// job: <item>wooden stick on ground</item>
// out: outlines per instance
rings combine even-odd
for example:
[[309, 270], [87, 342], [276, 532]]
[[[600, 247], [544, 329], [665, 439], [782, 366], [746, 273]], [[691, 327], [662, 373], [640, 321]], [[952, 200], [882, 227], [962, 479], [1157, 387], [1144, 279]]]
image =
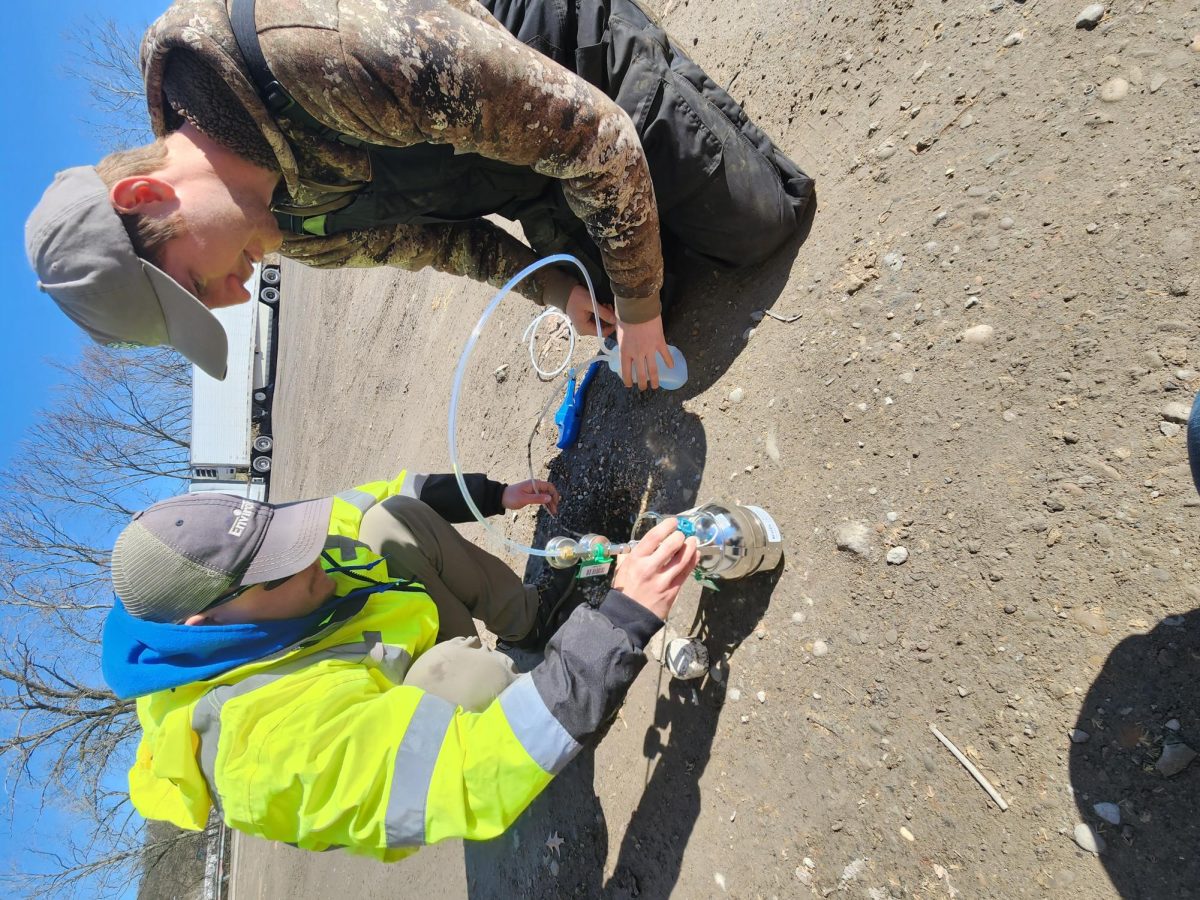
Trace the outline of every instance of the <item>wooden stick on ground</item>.
[[930, 730], [939, 740], [958, 760], [987, 792], [1003, 811], [1008, 810], [1008, 805], [999, 793], [983, 775], [948, 738], [941, 733], [935, 725], [929, 724]]

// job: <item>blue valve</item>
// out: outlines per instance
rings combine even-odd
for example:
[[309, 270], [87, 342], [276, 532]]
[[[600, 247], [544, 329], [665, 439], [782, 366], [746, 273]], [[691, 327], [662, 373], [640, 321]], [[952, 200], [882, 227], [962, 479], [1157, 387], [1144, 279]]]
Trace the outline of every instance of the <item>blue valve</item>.
[[556, 446], [560, 449], [566, 449], [572, 446], [577, 440], [582, 422], [587, 390], [596, 373], [603, 362], [598, 360], [591, 363], [583, 377], [576, 386], [576, 377], [574, 368], [569, 373], [564, 399], [554, 417], [554, 421], [559, 430], [559, 436]]

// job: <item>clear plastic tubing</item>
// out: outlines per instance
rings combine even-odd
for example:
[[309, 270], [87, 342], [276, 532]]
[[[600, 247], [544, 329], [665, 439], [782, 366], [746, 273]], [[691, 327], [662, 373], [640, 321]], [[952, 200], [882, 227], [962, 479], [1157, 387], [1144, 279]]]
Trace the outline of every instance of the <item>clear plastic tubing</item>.
[[486, 322], [500, 303], [525, 277], [546, 266], [557, 263], [569, 263], [574, 265], [582, 274], [593, 304], [593, 313], [597, 327], [597, 338], [603, 341], [593, 284], [586, 269], [576, 257], [566, 254], [556, 254], [534, 262], [517, 273], [499, 289], [483, 312], [470, 335], [457, 365], [450, 401], [448, 424], [449, 454], [453, 472], [465, 502], [472, 513], [492, 538], [515, 550], [533, 556], [550, 557], [555, 554], [510, 539], [489, 525], [469, 494], [458, 460], [457, 429], [458, 408], [463, 380], [469, 358]]

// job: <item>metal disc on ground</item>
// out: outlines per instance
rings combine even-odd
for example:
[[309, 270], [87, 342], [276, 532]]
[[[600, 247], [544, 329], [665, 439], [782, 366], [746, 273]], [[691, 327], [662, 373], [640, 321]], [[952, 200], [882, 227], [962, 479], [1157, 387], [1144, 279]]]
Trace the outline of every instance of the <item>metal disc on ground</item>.
[[709, 661], [707, 649], [699, 639], [683, 637], [672, 641], [667, 645], [666, 663], [673, 676], [683, 681], [698, 678], [708, 671]]

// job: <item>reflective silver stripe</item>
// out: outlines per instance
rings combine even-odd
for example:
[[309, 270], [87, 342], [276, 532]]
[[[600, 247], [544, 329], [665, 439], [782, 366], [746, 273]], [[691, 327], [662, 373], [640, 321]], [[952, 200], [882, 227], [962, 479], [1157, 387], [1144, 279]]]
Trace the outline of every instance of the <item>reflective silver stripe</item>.
[[363, 632], [365, 642], [373, 644], [364, 663], [378, 669], [396, 684], [402, 683], [412, 663], [412, 656], [406, 649], [395, 645], [388, 645], [383, 642], [381, 632]]
[[215, 782], [215, 767], [220, 728], [220, 711], [223, 701], [217, 694], [222, 689], [218, 688], [200, 698], [193, 711], [192, 728], [200, 739], [197, 761], [207, 785], [211, 802], [220, 815], [222, 806]]
[[525, 673], [497, 697], [512, 731], [531, 758], [548, 773], [556, 776], [581, 748], [550, 711], [542, 699], [529, 673]]
[[364, 514], [376, 504], [378, 500], [375, 496], [366, 492], [356, 489], [352, 489], [336, 494], [335, 497], [349, 503], [357, 508], [360, 512]]
[[421, 492], [428, 477], [426, 474], [407, 474], [406, 476], [399, 495], [416, 499], [420, 499]]
[[329, 534], [326, 538], [323, 549], [327, 551], [337, 551], [341, 555], [344, 562], [353, 561], [356, 557], [359, 548], [370, 548], [364, 543], [342, 535]]
[[425, 819], [427, 799], [434, 770], [447, 730], [456, 710], [456, 706], [425, 692], [414, 711], [396, 755], [392, 782], [385, 820], [385, 831], [388, 848], [419, 846], [425, 844]]
[[[197, 760], [208, 787], [211, 801], [220, 813], [221, 805], [215, 777], [216, 762], [221, 726], [220, 715], [226, 702], [291, 673], [301, 666], [285, 665], [279, 670], [252, 676], [234, 685], [218, 686], [200, 698], [193, 710], [192, 728], [199, 738]], [[305, 663], [310, 663], [307, 657]]]
[[[232, 685], [219, 685], [200, 698], [193, 709], [192, 728], [199, 738], [197, 760], [208, 787], [211, 801], [219, 812], [221, 808], [215, 777], [216, 761], [221, 729], [221, 711], [227, 702], [326, 659], [344, 659], [354, 662], [365, 662], [390, 674], [389, 669], [406, 671], [411, 660], [406, 650], [382, 644], [378, 633], [364, 634], [365, 641], [331, 647], [284, 663], [269, 671], [252, 675]], [[399, 683], [402, 677], [394, 680]]]

